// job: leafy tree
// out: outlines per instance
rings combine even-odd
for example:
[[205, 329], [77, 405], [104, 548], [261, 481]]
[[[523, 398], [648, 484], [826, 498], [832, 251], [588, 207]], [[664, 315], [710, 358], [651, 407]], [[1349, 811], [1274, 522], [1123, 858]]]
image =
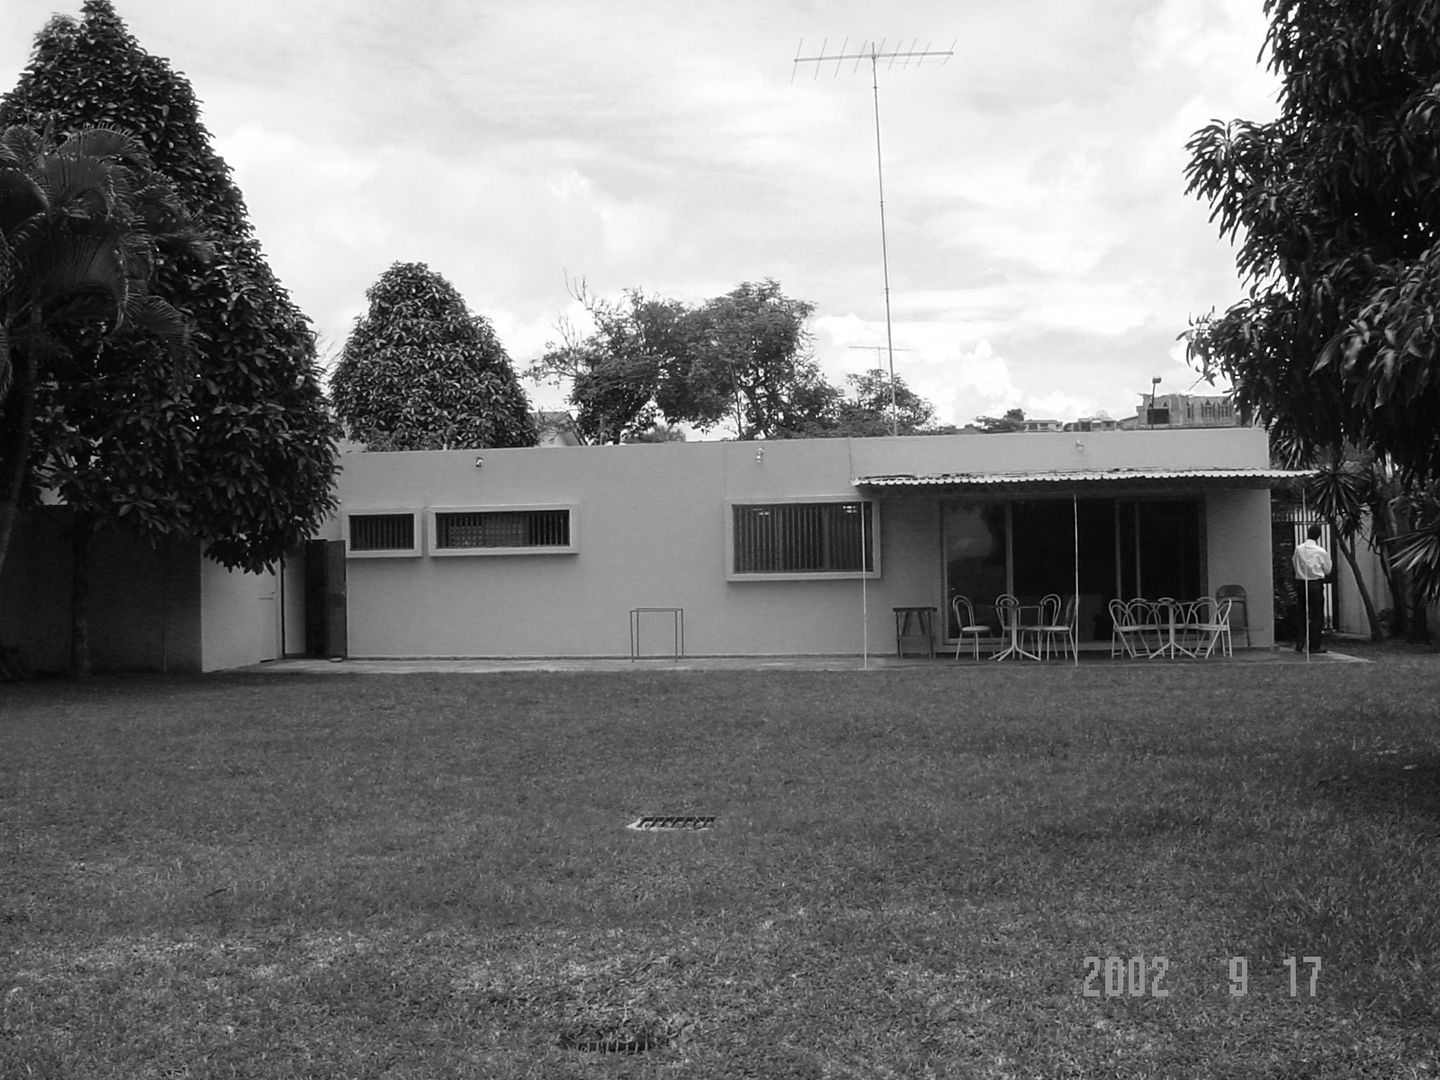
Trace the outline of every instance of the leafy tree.
[[976, 416], [974, 423], [980, 427], [983, 433], [999, 433], [1023, 431], [1025, 427], [1025, 418], [1023, 410], [1016, 408], [1012, 408], [999, 418], [988, 416]]
[[[102, 525], [121, 525], [142, 535], [184, 534], [201, 540], [206, 555], [231, 568], [259, 571], [310, 536], [333, 506], [335, 428], [327, 413], [314, 362], [314, 338], [306, 319], [273, 276], [255, 241], [240, 192], [209, 143], [189, 82], [137, 45], [107, 0], [86, 0], [81, 20], [56, 16], [39, 32], [29, 66], [0, 104], [0, 125], [26, 124], [63, 133], [101, 125], [133, 135], [215, 250], [208, 263], [159, 251], [150, 288], [194, 325], [194, 364], [187, 377], [178, 380], [165, 352], [143, 334], [123, 333], [103, 342], [81, 334], [67, 345], [85, 360], [74, 372], [40, 380], [36, 387], [35, 462], [44, 464], [43, 482], [75, 511], [76, 566], [83, 566], [88, 536]], [[76, 578], [76, 635], [83, 638], [84, 574]]]
[[786, 297], [776, 281], [767, 279], [759, 283], [745, 282], [726, 295], [706, 301], [697, 316], [698, 344], [658, 394], [661, 410], [671, 421], [687, 421], [705, 429], [734, 418], [739, 439], [798, 437], [827, 422], [840, 393], [825, 380], [808, 350], [809, 333], [806, 325], [814, 309], [809, 302]]
[[577, 426], [591, 443], [613, 443], [632, 440], [655, 424], [659, 410], [655, 400], [663, 378], [671, 378], [681, 359], [692, 346], [693, 315], [677, 301], [646, 297], [639, 289], [628, 290], [619, 303], [590, 296], [583, 281], [572, 287], [571, 294], [583, 304], [596, 329], [583, 338], [568, 324], [561, 325], [562, 342], [548, 344], [545, 353], [526, 373], [533, 379], [555, 385], [570, 384], [569, 400], [577, 414]]
[[453, 285], [422, 263], [396, 263], [368, 290], [369, 312], [357, 319], [332, 377], [331, 389], [336, 411], [351, 436], [372, 451], [534, 446], [539, 436], [535, 421], [506, 354], [487, 319], [473, 315]]
[[89, 326], [114, 332], [134, 327], [143, 329], [176, 354], [188, 340], [188, 328], [171, 305], [147, 293], [147, 284], [160, 244], [204, 257], [209, 249], [194, 235], [171, 190], [154, 175], [140, 143], [121, 133], [97, 128], [78, 133], [59, 143], [19, 124], [0, 134], [0, 405], [11, 388], [17, 357], [22, 369], [5, 455], [10, 465], [0, 517], [0, 571], [5, 563], [22, 493], [42, 360], [46, 377], [74, 358], [60, 337], [64, 330]]
[[777, 282], [744, 284], [695, 308], [630, 290], [622, 303], [610, 304], [580, 295], [597, 327], [591, 335], [580, 339], [567, 329], [561, 345], [552, 345], [530, 371], [531, 378], [570, 383], [570, 402], [579, 412], [581, 429], [595, 442], [616, 442], [640, 433], [662, 416], [668, 423], [690, 423], [703, 430], [733, 422], [741, 439], [795, 437], [833, 429], [839, 392], [825, 380], [809, 354], [807, 323], [814, 306], [785, 296]]
[[[1196, 319], [1189, 334], [1189, 352], [1204, 374], [1231, 379], [1241, 409], [1318, 454], [1348, 442], [1369, 448], [1424, 484], [1440, 474], [1440, 364], [1440, 326], [1432, 315], [1440, 304], [1440, 255], [1435, 208], [1440, 182], [1440, 0], [1267, 0], [1269, 66], [1282, 80], [1279, 117], [1268, 123], [1214, 121], [1189, 141], [1188, 191], [1208, 202], [1222, 235], [1241, 239], [1236, 261], [1249, 295], [1224, 313]], [[1440, 534], [1412, 538], [1408, 552], [1440, 547]]]
[[1383, 635], [1378, 614], [1357, 560], [1356, 538], [1364, 533], [1367, 522], [1374, 528], [1376, 522], [1367, 514], [1378, 478], [1358, 460], [1336, 453], [1319, 466], [1305, 484], [1306, 502], [1334, 525], [1337, 544], [1350, 570], [1367, 617], [1372, 640], [1379, 641]]
[[684, 430], [676, 426], [659, 423], [624, 440], [629, 443], [658, 443], [687, 442]]
[[893, 424], [890, 377], [886, 371], [876, 368], [860, 374], [846, 375], [849, 393], [837, 406], [835, 428], [826, 434], [860, 437], [919, 434], [928, 430], [934, 421], [935, 407], [908, 387], [901, 376], [894, 376], [894, 420]]

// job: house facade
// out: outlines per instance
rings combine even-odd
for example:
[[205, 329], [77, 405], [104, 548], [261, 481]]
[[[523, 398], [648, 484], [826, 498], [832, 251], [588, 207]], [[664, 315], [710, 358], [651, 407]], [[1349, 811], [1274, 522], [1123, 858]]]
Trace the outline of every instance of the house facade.
[[[338, 491], [341, 510], [321, 536], [343, 560], [343, 588], [329, 587], [331, 608], [343, 602], [344, 650], [351, 657], [598, 657], [630, 655], [638, 620], [642, 653], [669, 652], [679, 611], [688, 655], [846, 655], [893, 650], [895, 607], [929, 606], [942, 613], [938, 637], [954, 640], [948, 602], [958, 593], [984, 604], [1001, 594], [1078, 593], [1080, 643], [1109, 648], [1109, 599], [1142, 595], [1193, 598], [1230, 583], [1246, 587], [1252, 644], [1267, 647], [1273, 640], [1269, 487], [1291, 475], [1269, 469], [1265, 433], [1253, 427], [1186, 431], [1118, 431], [750, 442], [709, 442], [345, 455]], [[313, 583], [294, 581], [283, 590], [291, 599], [319, 595]]]
[[[118, 533], [94, 540], [90, 596], [91, 652], [96, 670], [208, 671], [288, 656], [411, 657], [616, 657], [672, 654], [678, 646], [691, 656], [880, 655], [895, 649], [895, 607], [935, 607], [937, 645], [956, 636], [949, 603], [959, 593], [983, 607], [1001, 593], [1078, 595], [1080, 646], [1108, 650], [1110, 598], [1212, 595], [1223, 584], [1246, 589], [1251, 645], [1267, 647], [1274, 637], [1270, 487], [1294, 475], [1269, 469], [1264, 431], [1237, 427], [1203, 430], [1054, 432], [751, 442], [687, 442], [341, 455], [337, 511], [314, 540], [270, 574], [231, 573], [203, 558], [197, 543], [177, 539], [155, 548]], [[70, 575], [66, 510], [54, 506], [25, 516], [0, 589], [0, 638], [41, 670], [63, 671], [68, 663]]]

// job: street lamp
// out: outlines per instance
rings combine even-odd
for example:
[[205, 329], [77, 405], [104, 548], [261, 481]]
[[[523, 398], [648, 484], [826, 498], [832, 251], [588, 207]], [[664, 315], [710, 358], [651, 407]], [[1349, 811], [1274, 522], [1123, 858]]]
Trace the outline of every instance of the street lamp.
[[1147, 426], [1153, 430], [1155, 419], [1155, 398], [1158, 385], [1162, 380], [1161, 376], [1156, 376], [1151, 379], [1152, 387], [1150, 398], [1149, 407], [1147, 411]]

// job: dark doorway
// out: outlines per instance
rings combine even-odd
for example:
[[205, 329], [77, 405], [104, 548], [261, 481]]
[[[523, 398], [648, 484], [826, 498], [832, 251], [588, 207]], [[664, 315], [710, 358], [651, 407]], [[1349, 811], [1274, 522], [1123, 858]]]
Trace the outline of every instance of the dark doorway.
[[312, 540], [305, 544], [305, 655], [317, 658], [343, 658], [348, 654], [345, 541]]

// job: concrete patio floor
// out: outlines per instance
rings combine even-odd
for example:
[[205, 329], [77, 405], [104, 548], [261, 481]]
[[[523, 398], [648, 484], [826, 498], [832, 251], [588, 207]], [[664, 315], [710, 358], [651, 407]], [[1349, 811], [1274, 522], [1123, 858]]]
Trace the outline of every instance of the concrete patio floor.
[[[575, 672], [587, 671], [804, 670], [826, 671], [887, 670], [943, 666], [995, 670], [1036, 665], [1035, 660], [993, 662], [982, 652], [979, 663], [966, 654], [957, 662], [951, 653], [940, 653], [935, 659], [919, 656], [870, 655], [867, 659], [855, 656], [648, 657], [636, 660], [625, 657], [585, 658], [364, 658], [337, 660], [289, 659], [272, 661], [233, 670], [279, 674], [320, 674], [492, 673], [530, 671]], [[1334, 650], [1308, 657], [1287, 646], [1274, 649], [1236, 650], [1232, 657], [1213, 657], [1208, 660], [1111, 659], [1107, 651], [1080, 652], [1080, 664], [1086, 667], [1110, 665], [1155, 669], [1214, 664], [1307, 664], [1366, 663], [1372, 662]], [[1043, 666], [1070, 666], [1072, 661], [1046, 660]]]

